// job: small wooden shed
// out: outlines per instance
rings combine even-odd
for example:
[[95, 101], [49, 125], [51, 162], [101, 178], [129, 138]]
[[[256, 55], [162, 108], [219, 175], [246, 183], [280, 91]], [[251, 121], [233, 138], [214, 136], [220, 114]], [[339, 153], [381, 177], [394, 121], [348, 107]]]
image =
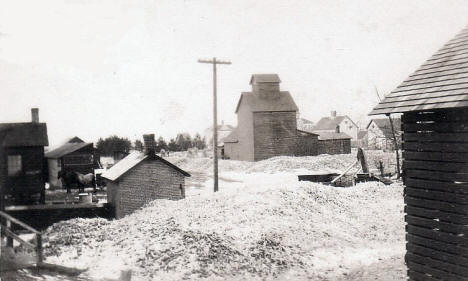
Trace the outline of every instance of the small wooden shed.
[[381, 114], [402, 113], [403, 147], [403, 175], [405, 187], [404, 191], [407, 251], [405, 258], [408, 269], [408, 275], [411, 280], [468, 280], [468, 99], [468, 27], [446, 44], [373, 109], [371, 115]]
[[38, 109], [32, 108], [32, 121], [28, 123], [0, 123], [0, 210], [3, 210], [5, 206], [5, 196], [13, 198], [13, 203], [25, 204], [30, 203], [38, 200], [44, 203], [45, 197], [45, 176], [44, 146], [48, 145], [47, 127], [45, 123], [39, 123], [39, 114]]
[[71, 140], [57, 148], [45, 153], [45, 157], [47, 158], [49, 171], [49, 184], [53, 187], [61, 187], [62, 185], [60, 180], [58, 180], [58, 172], [65, 170], [78, 172], [83, 174], [94, 173], [94, 169], [97, 168], [97, 157], [95, 157], [95, 151], [93, 143], [87, 143], [76, 137], [71, 139]]
[[115, 212], [115, 217], [118, 219], [130, 214], [151, 201], [158, 199], [167, 199], [176, 200], [185, 198], [185, 178], [191, 175], [168, 161], [156, 155], [154, 147], [154, 135], [145, 135], [145, 152], [132, 152], [108, 170], [102, 174], [102, 178], [106, 181], [108, 202]]

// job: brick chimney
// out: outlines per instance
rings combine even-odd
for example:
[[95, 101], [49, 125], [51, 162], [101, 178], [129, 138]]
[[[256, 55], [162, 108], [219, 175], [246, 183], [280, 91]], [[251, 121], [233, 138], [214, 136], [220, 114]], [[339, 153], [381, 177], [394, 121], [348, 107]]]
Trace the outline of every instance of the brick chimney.
[[335, 129], [336, 134], [337, 133], [340, 133], [340, 127], [338, 124]]
[[143, 135], [144, 145], [144, 151], [146, 155], [154, 156], [156, 147], [155, 136], [154, 134], [145, 134]]
[[337, 116], [337, 112], [335, 111], [331, 111], [331, 117], [334, 118]]
[[37, 108], [31, 108], [31, 122], [34, 123], [39, 123], [39, 109]]

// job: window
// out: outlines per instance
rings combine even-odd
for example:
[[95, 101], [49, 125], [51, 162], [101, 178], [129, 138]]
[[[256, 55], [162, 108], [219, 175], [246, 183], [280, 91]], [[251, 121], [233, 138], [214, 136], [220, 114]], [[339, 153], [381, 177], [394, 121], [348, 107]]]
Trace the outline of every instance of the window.
[[8, 158], [8, 175], [10, 176], [14, 176], [18, 174], [22, 171], [22, 160], [21, 155], [9, 155]]

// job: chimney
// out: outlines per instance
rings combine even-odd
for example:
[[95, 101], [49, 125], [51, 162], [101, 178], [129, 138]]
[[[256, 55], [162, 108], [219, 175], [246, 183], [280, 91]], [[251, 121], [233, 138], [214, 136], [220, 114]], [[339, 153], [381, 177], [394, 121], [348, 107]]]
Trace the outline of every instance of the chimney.
[[337, 133], [340, 133], [340, 127], [338, 124], [335, 129], [336, 134]]
[[334, 118], [336, 117], [337, 113], [336, 111], [331, 111], [331, 117]]
[[31, 108], [31, 119], [32, 117], [31, 122], [34, 123], [39, 123], [39, 109], [37, 108]]
[[156, 147], [155, 136], [154, 134], [145, 134], [143, 135], [144, 145], [144, 150], [146, 155], [154, 156]]

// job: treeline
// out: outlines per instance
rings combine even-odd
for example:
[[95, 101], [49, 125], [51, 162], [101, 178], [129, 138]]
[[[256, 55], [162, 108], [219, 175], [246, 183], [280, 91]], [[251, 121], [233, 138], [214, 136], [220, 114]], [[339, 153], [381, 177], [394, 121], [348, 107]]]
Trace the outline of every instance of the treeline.
[[[185, 151], [191, 148], [203, 149], [206, 148], [205, 139], [201, 137], [198, 133], [193, 137], [187, 133], [179, 133], [176, 138], [171, 138], [168, 143], [161, 135], [156, 141], [156, 151], [158, 154], [161, 150], [168, 151]], [[114, 135], [104, 139], [100, 138], [96, 144], [96, 148], [100, 155], [107, 156], [113, 156], [117, 152], [123, 152], [128, 153], [132, 149], [140, 151], [143, 151], [144, 147], [143, 142], [139, 139], [132, 143], [129, 139], [120, 137]]]

